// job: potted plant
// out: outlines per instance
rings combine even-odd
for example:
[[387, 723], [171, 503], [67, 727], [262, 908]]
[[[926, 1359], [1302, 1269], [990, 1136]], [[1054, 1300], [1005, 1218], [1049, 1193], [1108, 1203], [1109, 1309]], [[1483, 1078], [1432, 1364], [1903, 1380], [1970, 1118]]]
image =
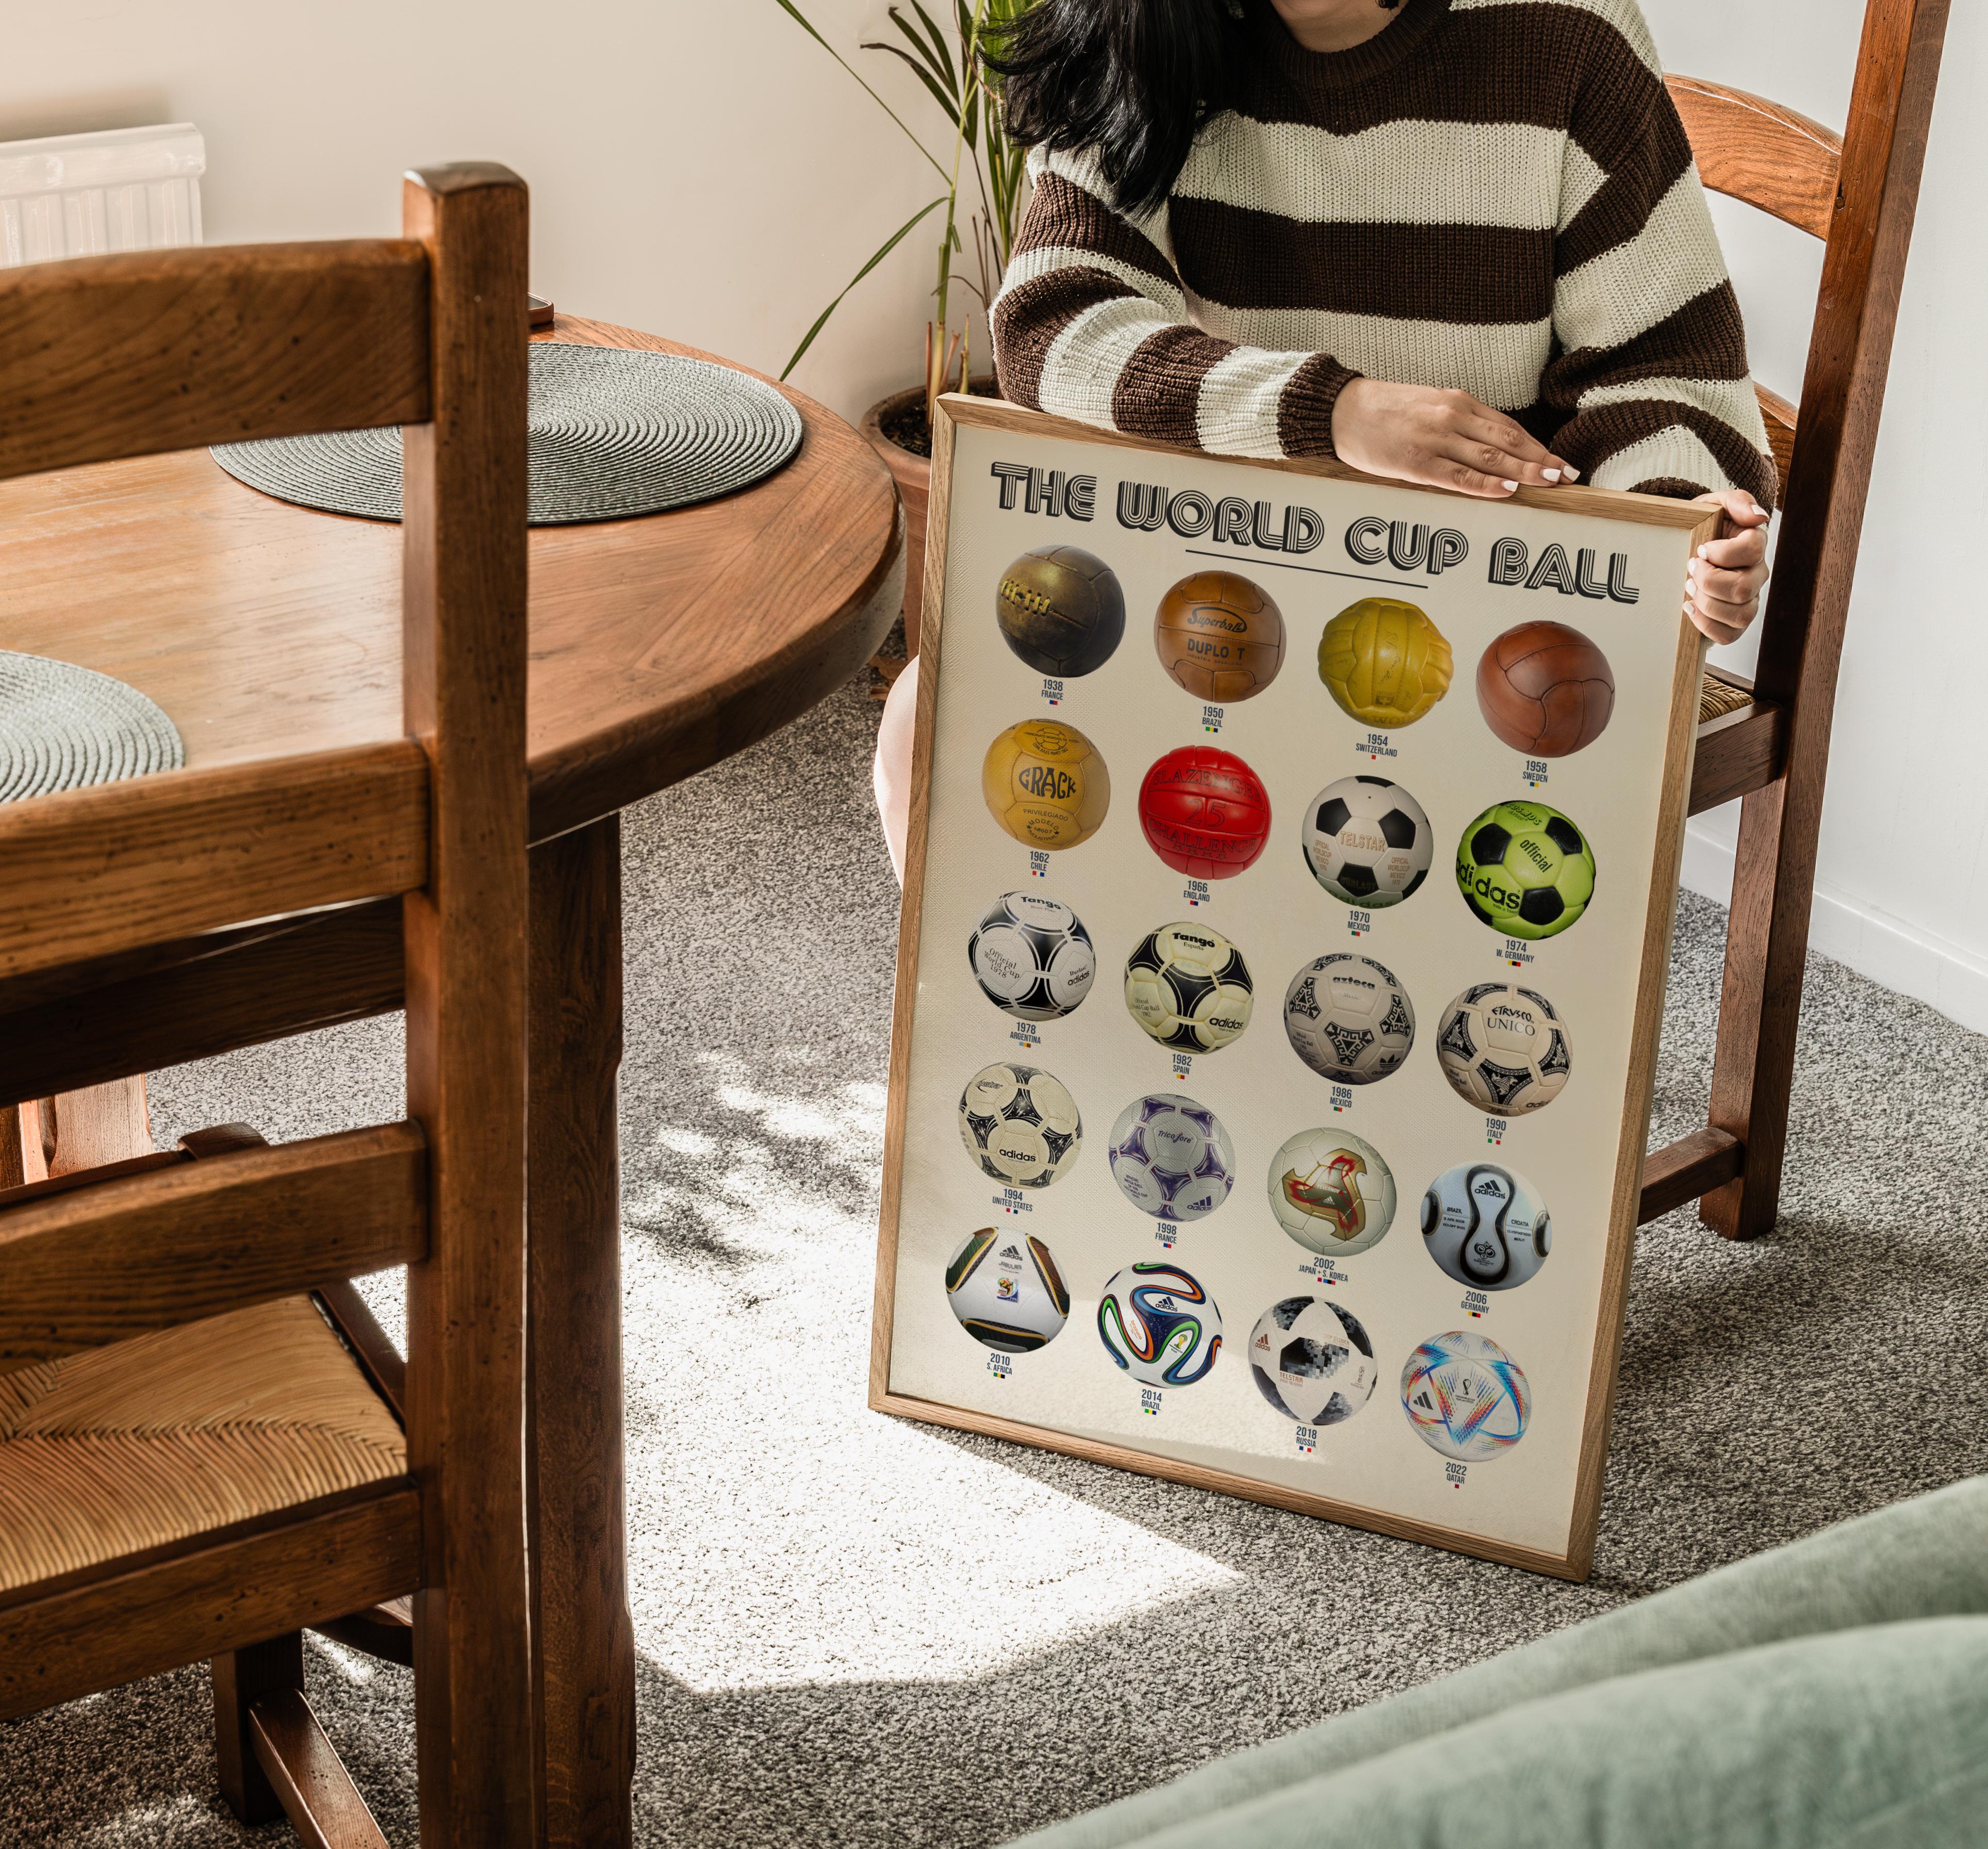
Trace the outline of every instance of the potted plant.
[[[888, 15], [904, 43], [867, 42], [862, 48], [896, 56], [911, 69], [953, 130], [948, 161], [942, 161], [816, 29], [791, 0], [776, 1], [894, 121], [932, 170], [943, 189], [888, 237], [816, 319], [780, 375], [787, 377], [846, 297], [921, 225], [943, 209], [943, 229], [938, 242], [934, 313], [924, 327], [921, 381], [872, 405], [861, 422], [863, 432], [891, 468], [906, 512], [907, 576], [904, 608], [907, 657], [917, 654], [930, 472], [931, 407], [948, 388], [998, 396], [992, 374], [972, 372], [973, 313], [987, 310], [1011, 253], [1025, 192], [1024, 151], [1009, 140], [1001, 120], [999, 93], [981, 54], [984, 47], [998, 44], [1034, 0], [955, 0], [951, 41], [919, 0], [910, 0], [911, 18], [894, 5]], [[955, 281], [973, 297], [953, 327]], [[964, 191], [969, 203], [962, 238], [959, 205]]]

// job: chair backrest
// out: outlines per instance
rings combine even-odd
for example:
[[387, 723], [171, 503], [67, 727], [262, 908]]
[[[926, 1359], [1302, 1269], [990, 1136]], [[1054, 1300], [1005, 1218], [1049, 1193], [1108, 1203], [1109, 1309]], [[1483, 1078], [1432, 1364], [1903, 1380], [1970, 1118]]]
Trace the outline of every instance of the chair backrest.
[[526, 191], [506, 168], [475, 164], [408, 175], [401, 240], [137, 252], [25, 267], [0, 279], [0, 478], [219, 441], [370, 426], [404, 425], [403, 737], [351, 749], [203, 769], [191, 769], [0, 806], [0, 979], [48, 974], [222, 926], [383, 895], [402, 895], [410, 1122], [134, 1173], [0, 1207], [0, 1371], [405, 1263], [410, 1265], [406, 1422], [409, 1472], [420, 1490], [424, 1590], [416, 1598], [417, 1729], [423, 1797], [444, 1804], [451, 1841], [508, 1841], [532, 1806], [522, 1457], [526, 857]]
[[1825, 240], [1824, 270], [1800, 398], [1796, 405], [1762, 390], [1760, 397], [1783, 485], [1783, 519], [1754, 686], [1761, 698], [1800, 712], [1810, 750], [1824, 751], [1841, 647], [1946, 22], [1949, 0], [1867, 0], [1846, 132], [1843, 137], [1767, 100], [1695, 78], [1667, 77], [1706, 184]]
[[[1818, 123], [1768, 100], [1732, 87], [1673, 73], [1666, 76], [1666, 86], [1682, 120], [1706, 187], [1759, 209], [1826, 242], [1834, 224], [1843, 138]], [[1798, 408], [1780, 395], [1756, 385], [1780, 481], [1785, 485], [1792, 462]]]

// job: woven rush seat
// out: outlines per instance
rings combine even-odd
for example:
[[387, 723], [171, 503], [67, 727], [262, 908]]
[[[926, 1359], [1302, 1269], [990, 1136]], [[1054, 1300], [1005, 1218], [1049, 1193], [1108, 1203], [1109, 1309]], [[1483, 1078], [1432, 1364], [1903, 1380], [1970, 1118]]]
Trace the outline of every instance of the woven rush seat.
[[1750, 688], [1723, 678], [1709, 668], [1703, 675], [1699, 697], [1699, 724], [1702, 725], [1755, 704], [1755, 697]]
[[0, 1375], [0, 1594], [59, 1575], [73, 1574], [341, 1492], [406, 1475], [406, 1444], [399, 1424], [308, 1296], [276, 1300]]

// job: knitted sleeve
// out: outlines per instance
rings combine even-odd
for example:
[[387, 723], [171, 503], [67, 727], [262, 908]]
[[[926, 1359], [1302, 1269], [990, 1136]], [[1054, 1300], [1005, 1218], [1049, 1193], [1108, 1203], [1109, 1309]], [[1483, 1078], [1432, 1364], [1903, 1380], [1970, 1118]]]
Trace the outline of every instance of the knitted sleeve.
[[1653, 41], [1633, 3], [1608, 4], [1608, 24], [1595, 31], [1565, 150], [1555, 256], [1554, 354], [1541, 380], [1540, 406], [1558, 426], [1549, 446], [1583, 469], [1593, 485], [1689, 498], [1714, 490], [1740, 487], [1771, 510], [1777, 480], [1749, 368], [1743, 323], [1683, 125], [1663, 83]]
[[1325, 354], [1247, 346], [1209, 335], [1192, 325], [1168, 246], [1165, 209], [1137, 221], [1117, 211], [1091, 158], [1035, 150], [1030, 156], [1035, 191], [990, 316], [999, 384], [1009, 401], [1126, 434], [1222, 454], [1268, 458], [1330, 456], [1332, 410], [1341, 388], [1357, 375]]

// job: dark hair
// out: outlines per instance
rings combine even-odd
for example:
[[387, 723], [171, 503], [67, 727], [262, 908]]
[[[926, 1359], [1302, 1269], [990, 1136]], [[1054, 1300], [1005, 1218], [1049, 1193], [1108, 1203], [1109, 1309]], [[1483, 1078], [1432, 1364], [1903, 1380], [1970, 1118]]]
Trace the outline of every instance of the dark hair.
[[[1006, 128], [1015, 142], [1066, 153], [1091, 148], [1120, 209], [1137, 214], [1158, 208], [1178, 180], [1199, 129], [1233, 103], [1247, 7], [1265, 0], [1038, 0], [1002, 37], [985, 60], [1002, 78]], [[1396, 11], [1402, 0], [1377, 0], [1382, 12]]]
[[1156, 208], [1170, 194], [1201, 127], [1231, 103], [1242, 50], [1239, 12], [1225, 0], [1038, 0], [1007, 35], [989, 64], [1002, 76], [1006, 130], [1016, 142], [1063, 152], [1094, 149], [1120, 208], [1134, 214]]

